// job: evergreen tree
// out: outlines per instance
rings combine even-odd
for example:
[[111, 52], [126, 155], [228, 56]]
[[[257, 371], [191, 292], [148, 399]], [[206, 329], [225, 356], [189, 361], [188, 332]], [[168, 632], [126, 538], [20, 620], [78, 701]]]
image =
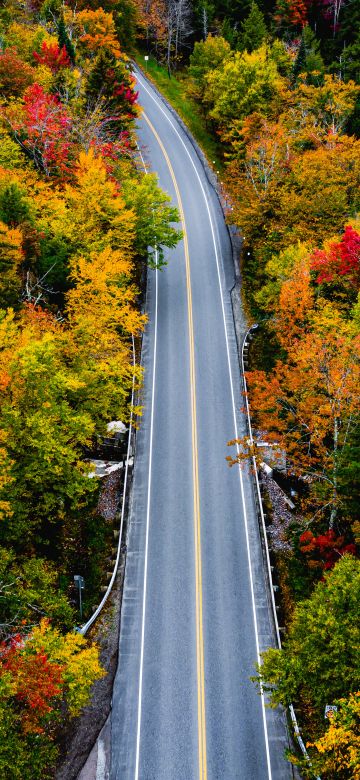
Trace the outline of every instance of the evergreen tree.
[[292, 80], [294, 84], [296, 83], [300, 74], [305, 72], [306, 66], [306, 51], [304, 38], [302, 35], [300, 44], [294, 64], [293, 69]]
[[263, 13], [254, 1], [251, 6], [249, 14], [242, 24], [242, 30], [240, 36], [240, 44], [239, 49], [246, 50], [250, 53], [261, 46], [267, 34], [267, 30]]
[[61, 50], [65, 45], [65, 48], [72, 64], [75, 65], [75, 49], [68, 35], [65, 25], [64, 21], [63, 16], [61, 16], [58, 23], [58, 28], [57, 32], [58, 42]]
[[19, 187], [16, 183], [10, 183], [0, 192], [0, 220], [10, 227], [16, 227], [26, 219], [29, 215], [29, 210], [28, 205], [24, 199], [21, 191]]
[[300, 74], [305, 73], [307, 78], [306, 79], [308, 83], [317, 85], [321, 79], [324, 72], [324, 63], [320, 51], [320, 47], [315, 35], [308, 24], [303, 29], [300, 46], [294, 64], [292, 78], [293, 84], [296, 84]]

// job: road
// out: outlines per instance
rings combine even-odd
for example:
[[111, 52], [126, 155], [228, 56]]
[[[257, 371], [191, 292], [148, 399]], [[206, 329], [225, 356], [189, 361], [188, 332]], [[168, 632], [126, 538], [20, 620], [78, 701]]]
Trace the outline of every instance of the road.
[[149, 322], [143, 341], [144, 388], [143, 395], [144, 412], [137, 438], [137, 450], [128, 538], [128, 549], [122, 609], [118, 670], [114, 686], [111, 728], [111, 780], [287, 780], [293, 776], [283, 754], [287, 739], [283, 715], [266, 709], [250, 678], [259, 653], [274, 641], [257, 521], [249, 474], [226, 465], [227, 441], [245, 433], [239, 370], [230, 295], [234, 277], [229, 238], [217, 197], [209, 184], [195, 151], [178, 123], [142, 75], [137, 76], [144, 116], [139, 125], [139, 141], [146, 166], [157, 172], [161, 187], [168, 192], [181, 213], [184, 240], [169, 254], [165, 271], [149, 273], [147, 300]]

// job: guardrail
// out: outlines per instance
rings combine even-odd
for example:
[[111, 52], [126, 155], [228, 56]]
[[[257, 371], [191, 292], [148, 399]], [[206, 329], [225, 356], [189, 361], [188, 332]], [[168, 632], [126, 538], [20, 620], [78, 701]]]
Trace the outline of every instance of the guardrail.
[[[99, 605], [93, 614], [83, 626], [76, 630], [84, 636], [102, 611], [112, 590], [117, 573], [120, 559], [125, 512], [129, 462], [131, 443], [133, 428], [133, 409], [134, 399], [135, 377], [135, 371], [133, 375], [131, 402], [131, 410], [128, 437], [128, 442], [126, 458], [124, 482], [119, 532], [117, 553], [112, 575], [105, 593]], [[133, 334], [132, 337], [133, 365], [135, 369], [136, 358], [135, 360], [135, 344]]]
[[[253, 467], [256, 489], [256, 495], [258, 503], [265, 549], [265, 556], [270, 588], [273, 617], [276, 636], [279, 650], [282, 646], [280, 632], [277, 615], [271, 566], [269, 549], [267, 537], [265, 519], [262, 502], [256, 459], [252, 456]], [[255, 444], [253, 439], [247, 383], [245, 374], [244, 355], [244, 349], [248, 342], [248, 338], [250, 334], [258, 325], [254, 324], [248, 330], [243, 340], [241, 352], [241, 363], [245, 396], [245, 406], [251, 447]], [[294, 731], [294, 734], [304, 757], [311, 767], [311, 761], [302, 738], [293, 705], [291, 703], [288, 708]], [[321, 780], [320, 776], [316, 776], [316, 780]]]

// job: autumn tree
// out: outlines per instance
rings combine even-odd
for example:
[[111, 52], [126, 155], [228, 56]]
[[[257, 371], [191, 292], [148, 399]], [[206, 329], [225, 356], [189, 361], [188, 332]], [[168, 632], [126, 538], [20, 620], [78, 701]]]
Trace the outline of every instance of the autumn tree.
[[359, 667], [358, 663], [359, 627], [360, 563], [352, 556], [344, 555], [330, 572], [326, 573], [323, 580], [316, 585], [310, 598], [301, 602], [296, 605], [288, 634], [281, 649], [268, 649], [262, 656], [262, 665], [257, 669], [265, 689], [269, 694], [273, 705], [282, 704], [286, 706], [291, 702], [308, 701], [316, 709], [319, 722], [323, 722], [324, 705], [333, 703], [341, 697], [347, 697], [359, 688]]
[[40, 53], [34, 51], [34, 58], [37, 63], [45, 65], [50, 68], [53, 73], [57, 73], [61, 68], [70, 67], [71, 62], [64, 44], [61, 49], [58, 44], [50, 44], [48, 45], [46, 41], [43, 41]]
[[4, 110], [4, 120], [13, 138], [31, 159], [37, 169], [48, 177], [53, 176], [62, 180], [70, 177], [74, 160], [77, 150], [71, 142], [72, 122], [71, 118], [57, 96], [48, 94], [38, 84], [34, 84], [25, 91], [23, 104], [13, 104]]
[[340, 241], [333, 240], [329, 242], [323, 250], [315, 250], [311, 258], [311, 269], [316, 272], [316, 280], [317, 284], [324, 284], [343, 283], [348, 288], [353, 288], [356, 293], [360, 290], [360, 233], [349, 224], [345, 229]]
[[118, 58], [121, 53], [119, 42], [116, 33], [115, 23], [112, 13], [107, 13], [101, 8], [97, 8], [96, 10], [86, 9], [77, 14], [76, 21], [79, 32], [78, 47], [86, 54], [93, 58], [100, 48]]
[[337, 77], [325, 74], [323, 78], [323, 83], [319, 85], [310, 84], [299, 78], [296, 94], [296, 103], [295, 114], [303, 126], [312, 124], [318, 134], [320, 130], [323, 134], [335, 136], [342, 132], [349, 117], [352, 113], [360, 90], [360, 86], [351, 81], [345, 83]]
[[39, 777], [50, 778], [53, 774], [55, 761], [58, 755], [58, 746], [53, 742], [64, 717], [64, 704], [67, 718], [77, 715], [88, 701], [91, 685], [105, 674], [100, 666], [97, 647], [90, 647], [82, 636], [72, 633], [62, 636], [44, 621], [24, 639], [21, 635], [15, 635], [7, 642], [1, 644], [0, 681], [0, 768], [3, 777], [12, 777], [16, 780], [35, 780]]
[[19, 97], [24, 93], [25, 89], [33, 83], [35, 76], [34, 69], [19, 57], [15, 49], [9, 48], [0, 53], [0, 95], [7, 97], [12, 96]]
[[[324, 734], [309, 746], [311, 750], [311, 761], [313, 770], [327, 778], [333, 778], [337, 780], [358, 780], [360, 773], [360, 740], [359, 733], [360, 711], [360, 692], [354, 692], [348, 697], [337, 700], [335, 705], [337, 709], [332, 711], [328, 718], [328, 727]], [[304, 767], [305, 771], [309, 769]]]
[[323, 301], [314, 306], [308, 264], [300, 261], [289, 278], [281, 287], [275, 326], [276, 334], [280, 344], [286, 352], [286, 358], [277, 362], [274, 369], [268, 376], [262, 371], [249, 372], [250, 402], [256, 413], [257, 424], [280, 449], [286, 452], [287, 466], [290, 472], [308, 480], [310, 492], [307, 510], [311, 518], [319, 520], [325, 517], [330, 528], [336, 523], [341, 507], [341, 494], [339, 490], [339, 474], [347, 442], [357, 423], [359, 375], [359, 336], [353, 323], [346, 321], [334, 307]]
[[[124, 142], [129, 140], [129, 134], [134, 118], [139, 115], [139, 108], [137, 104], [138, 93], [135, 88], [135, 80], [127, 66], [126, 60], [117, 58], [101, 49], [93, 64], [87, 80], [86, 89], [86, 98], [90, 109], [97, 110], [101, 115], [101, 119], [98, 125], [98, 130], [105, 140], [116, 141], [120, 137]], [[86, 115], [89, 116], [89, 109]]]
[[11, 306], [19, 307], [21, 284], [21, 280], [19, 272], [21, 264], [23, 260], [22, 239], [21, 231], [17, 228], [9, 228], [4, 222], [0, 222], [0, 269], [1, 273], [0, 292], [0, 304], [2, 307]]

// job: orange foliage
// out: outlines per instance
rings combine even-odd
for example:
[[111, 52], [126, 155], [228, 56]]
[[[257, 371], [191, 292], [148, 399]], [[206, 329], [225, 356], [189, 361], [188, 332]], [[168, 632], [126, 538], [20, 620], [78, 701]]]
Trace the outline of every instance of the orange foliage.
[[94, 11], [87, 9], [80, 12], [77, 16], [77, 22], [80, 32], [79, 44], [86, 51], [92, 55], [97, 55], [99, 48], [109, 52], [115, 56], [120, 58], [121, 52], [118, 40], [114, 21], [112, 13], [106, 13], [101, 7]]

